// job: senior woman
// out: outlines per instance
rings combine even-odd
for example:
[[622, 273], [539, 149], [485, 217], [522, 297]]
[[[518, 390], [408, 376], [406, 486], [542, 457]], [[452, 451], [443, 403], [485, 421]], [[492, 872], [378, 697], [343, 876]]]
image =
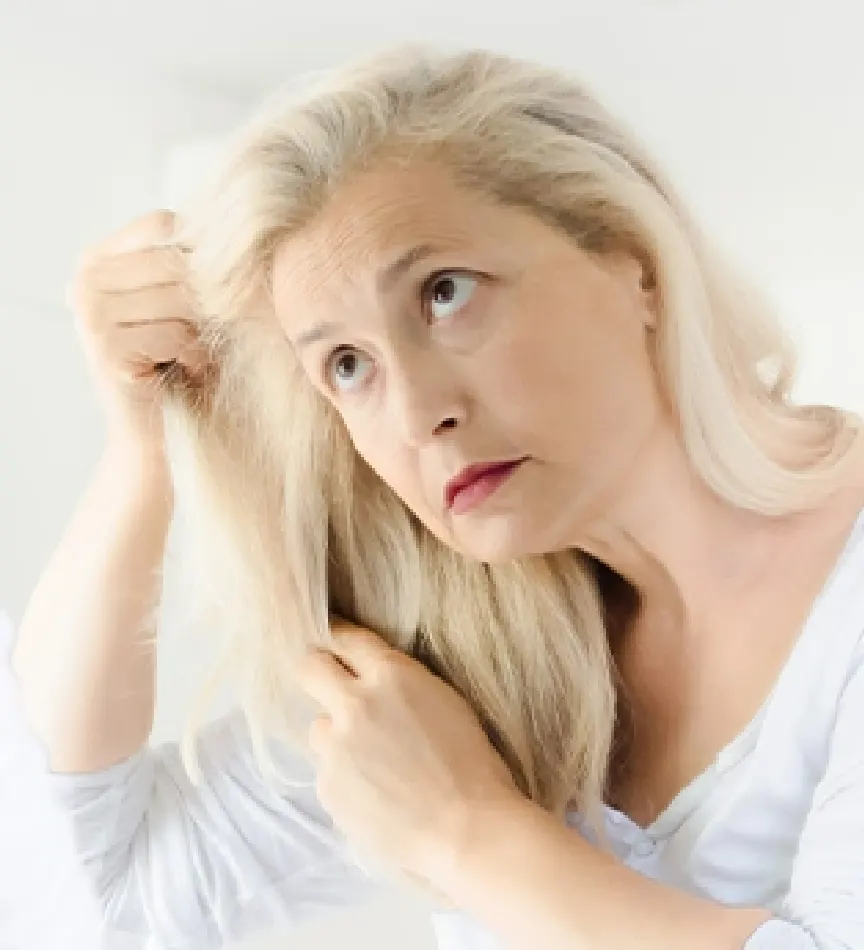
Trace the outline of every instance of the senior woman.
[[[864, 587], [864, 461], [859, 418], [839, 409], [794, 404], [792, 354], [766, 303], [712, 248], [633, 137], [579, 83], [545, 68], [484, 52], [447, 55], [409, 48], [356, 65], [290, 102], [277, 100], [244, 130], [212, 186], [181, 223], [165, 212], [136, 222], [85, 257], [72, 301], [109, 417], [110, 442], [87, 496], [35, 592], [21, 631], [14, 667], [51, 765], [47, 779], [66, 812], [110, 928], [214, 947], [323, 906], [362, 899], [375, 885], [344, 843], [425, 885], [448, 905], [433, 915], [441, 947], [612, 950], [838, 950], [864, 946]], [[241, 710], [206, 725], [196, 745], [150, 747], [155, 647], [149, 631], [175, 490], [189, 516], [185, 535], [201, 604], [226, 639], [224, 666], [241, 692]], [[290, 714], [292, 696], [319, 704], [304, 745]]]

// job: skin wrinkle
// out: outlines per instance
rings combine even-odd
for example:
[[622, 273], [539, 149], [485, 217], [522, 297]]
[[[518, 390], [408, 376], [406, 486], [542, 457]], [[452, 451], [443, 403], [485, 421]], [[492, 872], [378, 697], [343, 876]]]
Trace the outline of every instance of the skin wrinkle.
[[[381, 387], [368, 396], [336, 397], [336, 404], [361, 455], [440, 538], [468, 554], [491, 560], [572, 546], [575, 524], [585, 520], [585, 506], [598, 506], [610, 470], [628, 467], [634, 445], [643, 442], [658, 420], [655, 382], [644, 344], [645, 329], [654, 316], [644, 308], [637, 266], [607, 267], [526, 212], [505, 208], [457, 188], [446, 173], [417, 168], [399, 173], [399, 188], [385, 188], [397, 175], [368, 173], [336, 194], [309, 226], [278, 249], [274, 264], [274, 303], [289, 339], [321, 320], [345, 324], [345, 333], [335, 343], [359, 347], [383, 368]], [[386, 299], [377, 294], [374, 275], [408, 246], [423, 243], [443, 249], [411, 270], [413, 280], [445, 267], [479, 272], [483, 276], [460, 321], [439, 333], [418, 318], [418, 305], [408, 278]], [[512, 523], [513, 500], [505, 504], [506, 487], [486, 502], [485, 526], [455, 524], [440, 506], [444, 482], [468, 463], [526, 456], [534, 458], [513, 480], [526, 480], [518, 495], [545, 495], [549, 500], [544, 512], [526, 512], [521, 525]], [[438, 442], [413, 431], [418, 417], [431, 433], [435, 425], [417, 408], [398, 409], [418, 387], [421, 368], [430, 389], [413, 397], [428, 405], [440, 399], [439, 418], [449, 413], [465, 419], [463, 428]], [[572, 440], [561, 439], [561, 422], [575, 419], [561, 409], [584, 398], [586, 393], [598, 394]], [[324, 346], [309, 346], [300, 356], [314, 383], [320, 387]], [[529, 487], [529, 467], [544, 468], [544, 484], [554, 480], [554, 491]], [[573, 502], [573, 484], [587, 487], [570, 518], [561, 515]], [[631, 366], [611, 376], [604, 370], [624, 354]], [[607, 432], [632, 428], [633, 437], [610, 443]], [[409, 432], [401, 445], [382, 439], [382, 432]], [[596, 458], [609, 457], [606, 471], [598, 470]], [[634, 404], [645, 408], [627, 425]]]

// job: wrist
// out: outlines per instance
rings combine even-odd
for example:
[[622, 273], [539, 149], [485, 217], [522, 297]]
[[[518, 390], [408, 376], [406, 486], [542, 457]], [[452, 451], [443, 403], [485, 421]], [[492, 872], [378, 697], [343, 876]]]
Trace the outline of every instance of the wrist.
[[169, 464], [162, 446], [145, 444], [130, 438], [112, 436], [105, 447], [100, 464], [110, 484], [123, 491], [128, 491], [136, 498], [144, 500], [148, 505], [155, 504], [172, 508], [174, 499], [173, 480]]
[[499, 847], [502, 836], [508, 836], [515, 827], [523, 828], [539, 821], [550, 820], [550, 816], [537, 805], [514, 789], [478, 802], [463, 803], [451, 810], [446, 829], [435, 838], [425, 852], [420, 873], [448, 898], [457, 902], [474, 867], [483, 863], [483, 855]]

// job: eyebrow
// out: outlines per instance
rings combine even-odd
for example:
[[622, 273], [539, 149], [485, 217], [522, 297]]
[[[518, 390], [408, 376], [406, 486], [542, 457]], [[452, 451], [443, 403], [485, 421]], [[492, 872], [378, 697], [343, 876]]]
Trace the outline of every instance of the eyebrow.
[[[387, 265], [380, 270], [376, 276], [376, 285], [380, 295], [391, 293], [394, 287], [405, 275], [411, 268], [424, 259], [438, 252], [438, 248], [429, 244], [421, 244], [408, 249]], [[341, 328], [340, 324], [332, 322], [322, 322], [314, 325], [295, 339], [294, 344], [298, 349], [318, 342], [337, 333]]]
[[400, 255], [378, 273], [376, 281], [379, 293], [383, 295], [391, 292], [396, 283], [403, 278], [412, 267], [424, 259], [438, 252], [439, 249], [429, 244], [421, 244], [408, 249]]
[[293, 341], [296, 348], [301, 348], [320, 341], [328, 337], [335, 335], [341, 325], [331, 322], [323, 322], [314, 325], [308, 330], [300, 335]]

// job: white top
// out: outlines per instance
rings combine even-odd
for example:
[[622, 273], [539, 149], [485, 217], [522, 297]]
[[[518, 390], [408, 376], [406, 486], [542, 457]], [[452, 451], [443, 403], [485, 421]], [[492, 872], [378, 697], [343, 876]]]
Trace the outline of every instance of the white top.
[[[62, 812], [53, 807], [45, 782], [45, 758], [41, 748], [25, 727], [16, 686], [9, 676], [8, 654], [12, 644], [12, 624], [0, 609], [0, 950], [96, 950], [99, 943], [99, 909], [86, 884], [74, 855], [69, 827]], [[122, 942], [111, 939], [111, 950], [121, 950]]]
[[[610, 838], [621, 860], [642, 874], [728, 905], [764, 906], [776, 915], [747, 941], [746, 950], [862, 950], [864, 941], [864, 517], [862, 513], [773, 690], [757, 717], [718, 757], [714, 765], [689, 785], [648, 829], [641, 829], [613, 809], [606, 809]], [[272, 751], [304, 784], [278, 794], [268, 788], [256, 770], [243, 717], [236, 712], [206, 726], [200, 743], [203, 784], [195, 790], [184, 775], [176, 743], [149, 748], [96, 775], [47, 775], [54, 794], [72, 826], [79, 854], [112, 929], [153, 935], [164, 948], [211, 947], [301, 918], [316, 908], [359, 901], [374, 892], [376, 880], [353, 861], [315, 796], [312, 766], [280, 746]], [[501, 950], [501, 942], [463, 912], [434, 912], [433, 919], [441, 950]], [[584, 833], [579, 817], [572, 816], [573, 834]]]

